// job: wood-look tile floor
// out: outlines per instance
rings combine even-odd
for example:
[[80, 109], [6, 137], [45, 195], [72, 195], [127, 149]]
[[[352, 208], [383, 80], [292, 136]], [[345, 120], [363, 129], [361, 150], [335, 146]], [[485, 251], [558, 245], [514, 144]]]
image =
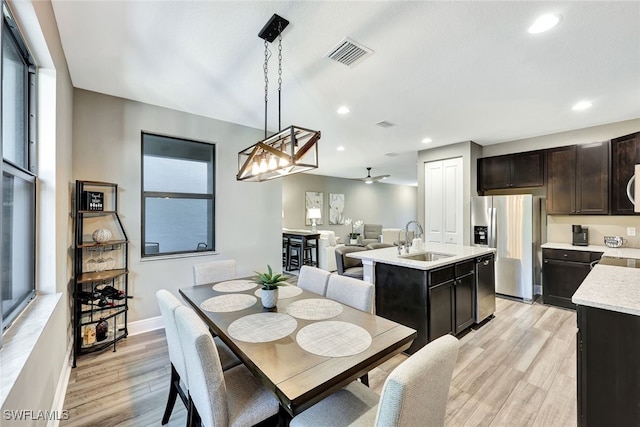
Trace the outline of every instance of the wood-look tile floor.
[[[572, 311], [536, 304], [526, 304], [497, 297], [496, 318], [461, 337], [461, 348], [451, 384], [446, 420], [446, 426], [493, 426], [518, 427], [522, 426], [567, 427], [576, 426], [576, 314]], [[159, 426], [166, 402], [170, 372], [170, 367], [164, 331], [160, 330], [126, 338], [119, 344], [117, 352], [106, 351], [81, 357], [71, 374], [64, 405], [69, 412], [69, 420], [61, 422], [61, 426]], [[379, 393], [388, 373], [407, 358], [403, 355], [398, 355], [370, 373], [370, 386]], [[182, 426], [186, 425], [186, 411], [178, 398], [168, 426]]]

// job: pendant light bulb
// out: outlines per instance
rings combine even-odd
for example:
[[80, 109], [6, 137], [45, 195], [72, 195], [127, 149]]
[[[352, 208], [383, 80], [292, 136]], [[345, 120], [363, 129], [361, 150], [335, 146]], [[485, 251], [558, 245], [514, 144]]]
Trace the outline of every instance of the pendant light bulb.
[[259, 164], [257, 160], [254, 160], [252, 164], [252, 174], [255, 175], [259, 174], [260, 170]]
[[263, 173], [267, 171], [268, 169], [268, 167], [266, 159], [263, 156], [260, 161], [259, 170], [260, 173]]
[[275, 170], [278, 166], [277, 161], [274, 155], [270, 155], [268, 165], [268, 169], [271, 170]]

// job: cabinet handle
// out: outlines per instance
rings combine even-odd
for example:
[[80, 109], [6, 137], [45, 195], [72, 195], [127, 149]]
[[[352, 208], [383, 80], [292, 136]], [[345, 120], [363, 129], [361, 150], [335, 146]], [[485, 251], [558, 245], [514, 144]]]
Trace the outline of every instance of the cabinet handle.
[[548, 260], [544, 260], [544, 263], [549, 263], [549, 261]]
[[567, 257], [569, 255], [565, 253], [565, 254], [562, 255], [565, 257]]

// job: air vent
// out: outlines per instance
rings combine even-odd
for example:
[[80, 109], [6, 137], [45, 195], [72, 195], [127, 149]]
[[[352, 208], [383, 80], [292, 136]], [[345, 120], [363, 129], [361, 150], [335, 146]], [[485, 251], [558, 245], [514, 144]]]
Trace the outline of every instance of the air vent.
[[377, 123], [376, 124], [376, 125], [384, 128], [388, 128], [394, 126], [395, 126], [395, 124], [387, 121], [381, 121]]
[[374, 52], [370, 49], [348, 38], [345, 38], [340, 42], [328, 53], [324, 56], [343, 64], [352, 67], [361, 62]]

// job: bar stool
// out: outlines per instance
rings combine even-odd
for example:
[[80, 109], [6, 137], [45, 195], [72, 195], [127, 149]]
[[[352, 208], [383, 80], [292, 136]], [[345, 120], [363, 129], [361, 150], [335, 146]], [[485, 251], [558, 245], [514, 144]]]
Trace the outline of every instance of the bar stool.
[[283, 237], [282, 242], [282, 265], [287, 269], [288, 269], [289, 251], [290, 242], [288, 237]]
[[290, 239], [289, 245], [287, 270], [295, 269], [299, 269], [303, 265], [309, 265], [313, 264], [311, 252], [313, 246], [306, 244], [303, 245], [303, 239]]

